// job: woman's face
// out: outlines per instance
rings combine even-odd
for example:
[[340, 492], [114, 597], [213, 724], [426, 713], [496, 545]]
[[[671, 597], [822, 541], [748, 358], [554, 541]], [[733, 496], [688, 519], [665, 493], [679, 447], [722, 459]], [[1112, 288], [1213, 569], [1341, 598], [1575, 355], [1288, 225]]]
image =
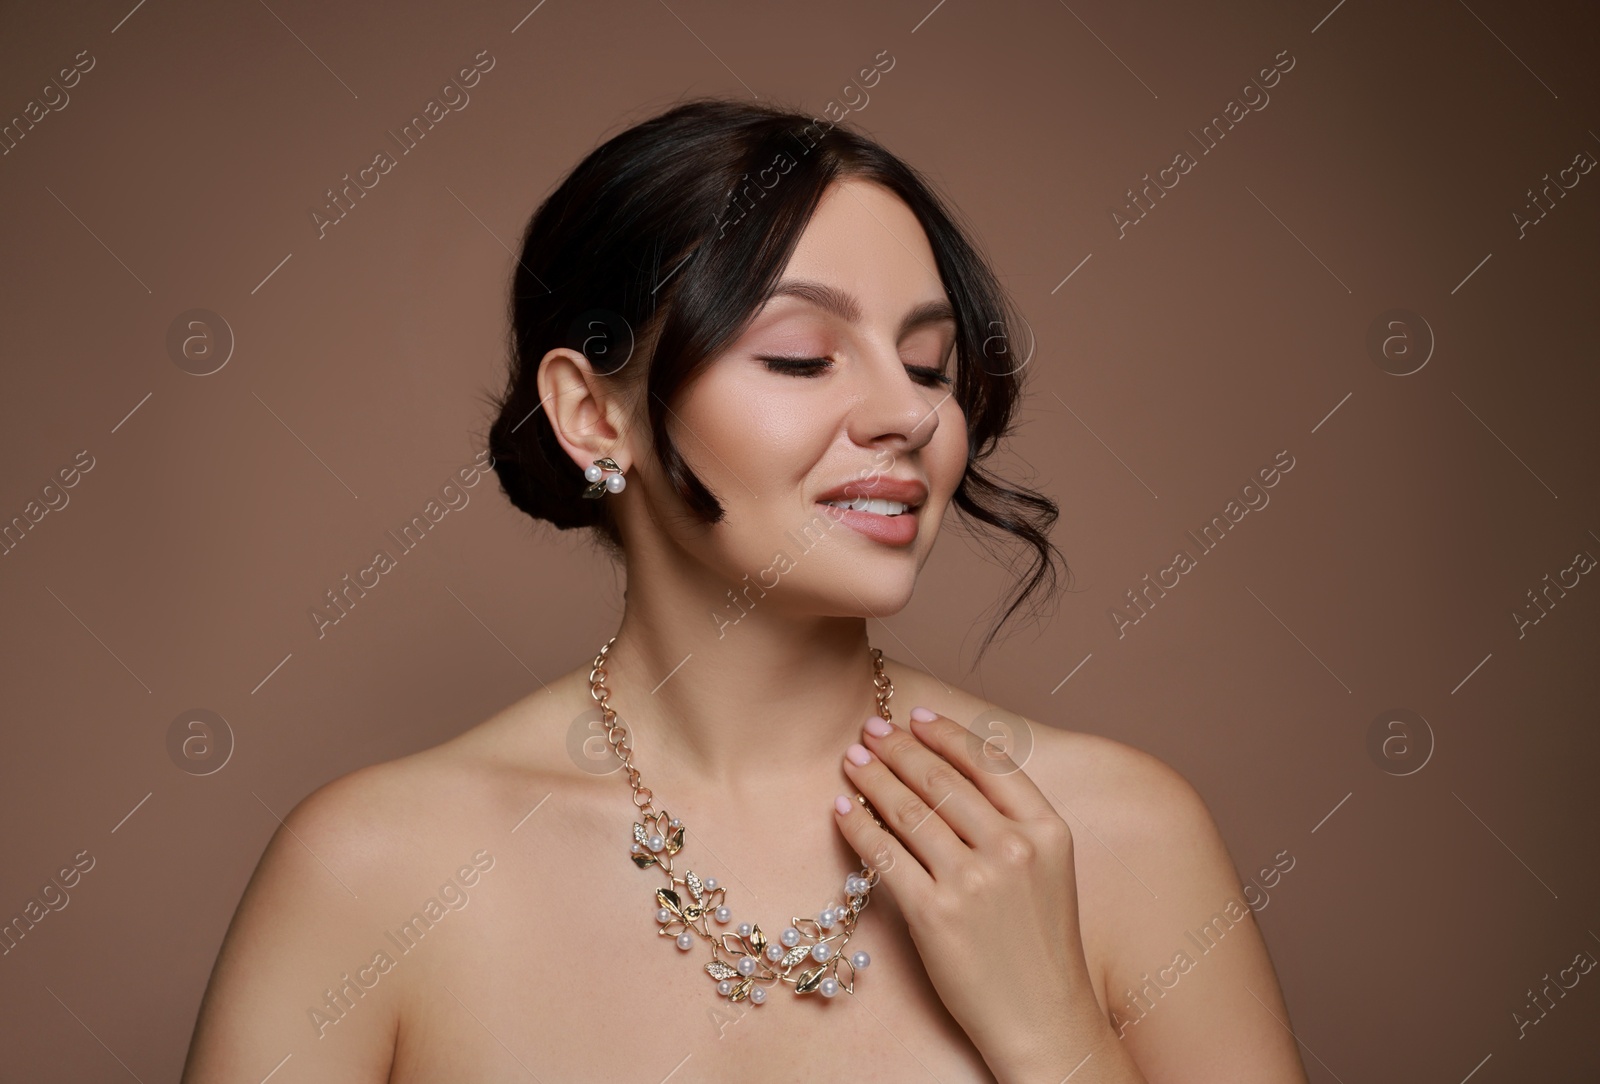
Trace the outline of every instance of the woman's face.
[[[882, 616], [902, 609], [935, 542], [946, 508], [967, 464], [966, 420], [948, 384], [954, 375], [956, 326], [926, 235], [908, 207], [879, 184], [851, 179], [832, 185], [807, 225], [773, 295], [740, 337], [686, 388], [670, 422], [672, 437], [692, 468], [725, 508], [726, 517], [707, 531], [684, 531], [676, 541], [732, 586], [746, 608], [771, 606], [795, 613]], [[821, 502], [873, 496], [899, 503], [847, 511]]]

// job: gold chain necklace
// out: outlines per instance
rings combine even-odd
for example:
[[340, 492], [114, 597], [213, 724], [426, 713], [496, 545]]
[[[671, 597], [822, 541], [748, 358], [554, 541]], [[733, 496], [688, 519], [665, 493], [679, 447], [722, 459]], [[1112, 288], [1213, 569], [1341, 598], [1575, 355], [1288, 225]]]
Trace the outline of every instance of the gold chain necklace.
[[[710, 933], [708, 919], [727, 926], [732, 920], [723, 888], [714, 877], [701, 878], [686, 867], [682, 878], [674, 874], [672, 860], [684, 846], [685, 826], [665, 810], [655, 811], [651, 789], [644, 787], [633, 764], [627, 729], [609, 706], [605, 662], [616, 636], [599, 649], [590, 674], [591, 694], [599, 705], [609, 744], [623, 766], [640, 819], [633, 824], [630, 859], [642, 870], [655, 866], [669, 878], [666, 886], [654, 890], [658, 936], [673, 937], [679, 950], [691, 950], [697, 936], [710, 945], [711, 959], [703, 968], [716, 983], [717, 993], [731, 1002], [765, 1003], [768, 990], [781, 982], [793, 985], [796, 996], [816, 992], [831, 999], [841, 990], [852, 994], [856, 972], [869, 966], [870, 955], [859, 950], [847, 957], [845, 950], [880, 875], [870, 864], [845, 878], [846, 905], [829, 904], [814, 918], [794, 917], [776, 940], [770, 940], [757, 924], [738, 923], [734, 932]], [[883, 667], [882, 650], [870, 647], [879, 716], [891, 720], [888, 704], [894, 688]], [[860, 793], [855, 798], [881, 826], [883, 822]]]

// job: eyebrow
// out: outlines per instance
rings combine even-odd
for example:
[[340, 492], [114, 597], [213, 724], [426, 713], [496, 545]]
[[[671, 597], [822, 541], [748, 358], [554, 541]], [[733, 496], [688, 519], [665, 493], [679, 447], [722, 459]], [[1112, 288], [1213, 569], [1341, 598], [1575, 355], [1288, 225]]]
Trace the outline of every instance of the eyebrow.
[[[788, 296], [804, 300], [849, 323], [859, 323], [862, 315], [860, 305], [852, 295], [828, 284], [807, 280], [784, 280], [774, 288], [770, 297]], [[902, 319], [896, 335], [897, 340], [922, 327], [945, 321], [956, 321], [955, 312], [947, 299], [942, 298], [917, 304]]]

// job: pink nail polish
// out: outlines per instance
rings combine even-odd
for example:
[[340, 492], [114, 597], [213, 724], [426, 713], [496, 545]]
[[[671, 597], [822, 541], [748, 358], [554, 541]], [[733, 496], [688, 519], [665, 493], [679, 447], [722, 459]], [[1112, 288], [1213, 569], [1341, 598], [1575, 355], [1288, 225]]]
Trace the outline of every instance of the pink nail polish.
[[859, 767], [868, 763], [872, 760], [872, 754], [862, 745], [858, 743], [853, 743], [846, 749], [846, 756]]
[[918, 706], [913, 708], [910, 713], [910, 717], [916, 721], [927, 722], [931, 721], [937, 718], [937, 714], [931, 710], [925, 707]]
[[870, 734], [877, 737], [884, 737], [893, 732], [894, 727], [880, 716], [870, 716], [865, 724], [865, 730]]
[[834, 804], [836, 811], [841, 815], [847, 815], [853, 807], [852, 801], [846, 796], [841, 795], [836, 797]]

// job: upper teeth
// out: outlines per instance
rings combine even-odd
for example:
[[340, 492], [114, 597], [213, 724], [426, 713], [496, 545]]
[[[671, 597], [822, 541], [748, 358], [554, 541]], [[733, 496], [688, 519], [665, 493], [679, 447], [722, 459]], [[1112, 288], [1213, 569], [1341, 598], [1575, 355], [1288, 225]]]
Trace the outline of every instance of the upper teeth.
[[821, 502], [833, 506], [888, 516], [898, 515], [907, 511], [910, 506], [901, 502], [872, 498], [859, 498], [852, 500], [828, 500]]

